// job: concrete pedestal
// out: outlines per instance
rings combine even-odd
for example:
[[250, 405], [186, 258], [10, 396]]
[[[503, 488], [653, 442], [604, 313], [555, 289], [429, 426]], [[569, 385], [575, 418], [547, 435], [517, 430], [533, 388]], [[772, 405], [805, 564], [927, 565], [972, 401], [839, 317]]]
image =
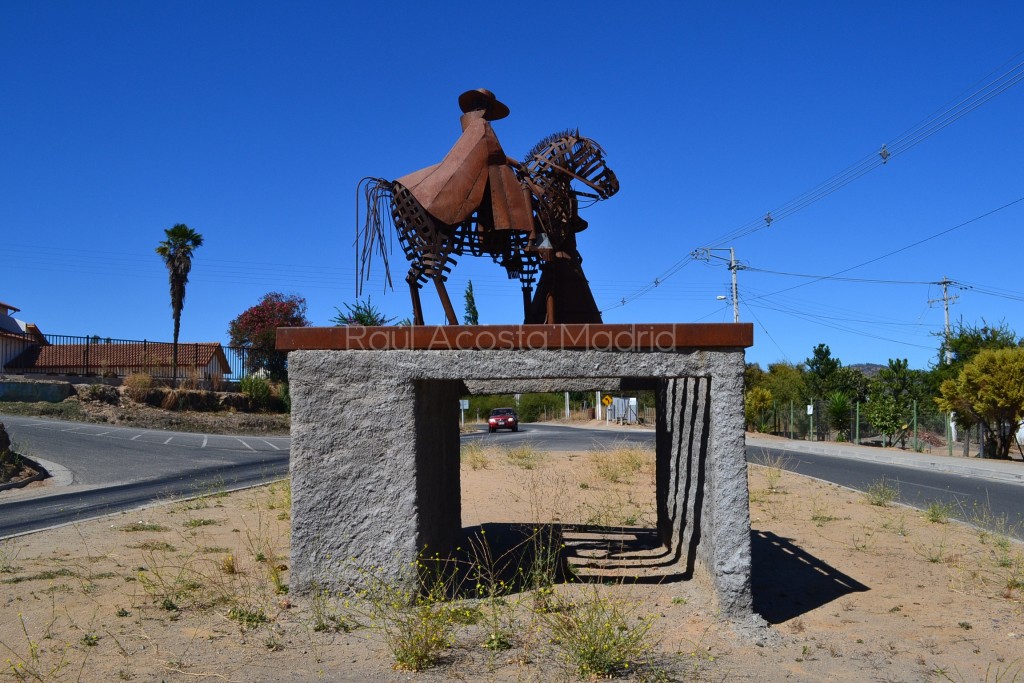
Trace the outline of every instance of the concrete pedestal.
[[[750, 615], [750, 526], [744, 443], [743, 385], [744, 349], [753, 341], [750, 325], [515, 326], [487, 328], [295, 328], [279, 330], [278, 348], [288, 349], [292, 412], [292, 590], [305, 593], [311, 586], [336, 587], [361, 580], [356, 567], [372, 567], [377, 575], [399, 577], [423, 554], [448, 553], [460, 537], [461, 523], [459, 468], [458, 398], [472, 391], [530, 391], [655, 389], [657, 398], [656, 491], [659, 535], [686, 577], [700, 568], [712, 580], [723, 616], [737, 619]], [[472, 329], [472, 340], [454, 335]], [[519, 335], [503, 339], [500, 334], [511, 329]]]

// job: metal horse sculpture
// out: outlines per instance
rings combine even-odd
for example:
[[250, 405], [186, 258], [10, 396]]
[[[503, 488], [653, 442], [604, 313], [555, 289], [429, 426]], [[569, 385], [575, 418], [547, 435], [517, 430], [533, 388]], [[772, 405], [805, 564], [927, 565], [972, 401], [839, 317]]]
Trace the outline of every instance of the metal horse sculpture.
[[[444, 224], [427, 212], [405, 187], [396, 181], [368, 177], [359, 182], [366, 208], [365, 220], [357, 213], [357, 292], [369, 276], [372, 256], [375, 251], [382, 257], [388, 285], [392, 285], [387, 252], [385, 225], [390, 219], [410, 267], [406, 277], [413, 304], [413, 324], [424, 324], [419, 290], [429, 279], [435, 284], [448, 324], [459, 324], [444, 284], [457, 258], [468, 252], [475, 256], [486, 255], [505, 268], [509, 278], [521, 280], [525, 323], [602, 322], [583, 272], [575, 235], [589, 225], [578, 215], [580, 197], [594, 202], [613, 196], [620, 188], [616, 176], [606, 165], [604, 151], [595, 141], [581, 136], [578, 131], [566, 131], [544, 138], [529, 152], [522, 165], [516, 169], [520, 181], [528, 187], [533, 197], [534, 229], [530, 233], [489, 228], [490, 221], [476, 212], [467, 220], [454, 225]], [[538, 271], [542, 272], [536, 297], [532, 294]]]

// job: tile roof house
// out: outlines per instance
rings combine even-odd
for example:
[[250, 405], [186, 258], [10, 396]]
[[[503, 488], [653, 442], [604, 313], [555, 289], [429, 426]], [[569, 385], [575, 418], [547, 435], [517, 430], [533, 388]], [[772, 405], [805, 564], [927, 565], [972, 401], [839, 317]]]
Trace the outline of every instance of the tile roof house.
[[[27, 349], [6, 364], [7, 371], [55, 374], [77, 374], [124, 377], [133, 372], [145, 372], [155, 377], [168, 378], [172, 376], [173, 345], [169, 343], [119, 341], [37, 345]], [[204, 380], [223, 379], [231, 370], [222, 345], [215, 343], [178, 343], [178, 378], [191, 377]]]
[[[11, 314], [20, 311], [15, 307], [0, 301], [0, 372], [15, 374], [84, 375], [110, 377], [124, 377], [134, 372], [145, 372], [157, 378], [172, 378], [173, 343], [156, 342], [102, 339], [98, 337], [68, 337], [42, 334], [37, 326], [13, 318]], [[178, 343], [178, 379], [190, 378], [200, 380], [221, 380], [232, 371], [224, 349], [219, 342], [206, 343]]]
[[0, 371], [12, 359], [34, 344], [45, 343], [45, 338], [35, 325], [14, 318], [12, 314], [21, 311], [17, 307], [0, 301]]

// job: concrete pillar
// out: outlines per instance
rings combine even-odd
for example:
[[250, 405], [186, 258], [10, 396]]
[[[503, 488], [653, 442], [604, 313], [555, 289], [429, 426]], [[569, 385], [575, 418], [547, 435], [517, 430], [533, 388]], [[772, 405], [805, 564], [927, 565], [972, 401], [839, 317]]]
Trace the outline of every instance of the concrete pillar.
[[374, 372], [360, 378], [349, 372], [339, 378], [337, 365], [330, 370], [307, 368], [299, 362], [290, 377], [293, 406], [291, 466], [292, 492], [292, 585], [297, 592], [305, 592], [315, 585], [342, 585], [359, 577], [354, 568], [371, 568], [384, 579], [402, 578], [421, 554], [446, 553], [456, 545], [461, 527], [458, 408], [460, 381], [390, 379]]

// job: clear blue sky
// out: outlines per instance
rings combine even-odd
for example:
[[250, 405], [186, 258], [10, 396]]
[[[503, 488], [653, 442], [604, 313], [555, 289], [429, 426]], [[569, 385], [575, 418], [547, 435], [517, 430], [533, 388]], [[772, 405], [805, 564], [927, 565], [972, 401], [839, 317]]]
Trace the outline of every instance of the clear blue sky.
[[[805, 279], [760, 271], [923, 283], [949, 278], [975, 287], [954, 291], [953, 320], [1005, 322], [1024, 334], [1024, 287], [1019, 283], [1024, 201], [939, 236], [951, 228], [1024, 197], [1024, 82], [918, 140], [903, 135], [1022, 63], [1024, 7], [1020, 2], [666, 2], [662, 3], [20, 2], [0, 3], [0, 300], [23, 309], [17, 316], [53, 333], [170, 341], [172, 326], [166, 271], [154, 249], [167, 227], [185, 222], [207, 240], [196, 253], [182, 320], [182, 341], [226, 340], [228, 322], [271, 290], [304, 295], [314, 324], [328, 324], [336, 306], [354, 301], [355, 183], [366, 175], [393, 178], [439, 161], [459, 134], [457, 95], [470, 88], [489, 87], [511, 108], [511, 116], [493, 125], [507, 153], [518, 158], [547, 133], [574, 126], [601, 143], [621, 181], [621, 193], [584, 213], [592, 227], [579, 237], [584, 266], [607, 322], [731, 322], [728, 269], [695, 261], [663, 277], [699, 246], [733, 247], [747, 270], [739, 271], [740, 319], [756, 323], [752, 362], [801, 361], [822, 341], [847, 365], [904, 356], [921, 369], [933, 361], [942, 324], [941, 288], [931, 285]], [[466, 280], [473, 279], [482, 324], [521, 322], [519, 286], [488, 260], [467, 257], [455, 269], [448, 285], [460, 315]], [[387, 293], [379, 276], [367, 286], [374, 304], [393, 317], [411, 315], [405, 285]], [[794, 212], [794, 201], [864, 159], [870, 172]], [[869, 168], [883, 143], [917, 141], [876, 168]], [[745, 236], [728, 237], [780, 208], [786, 216]], [[431, 290], [424, 289], [427, 323], [444, 321]], [[638, 296], [657, 277], [662, 284]]]

